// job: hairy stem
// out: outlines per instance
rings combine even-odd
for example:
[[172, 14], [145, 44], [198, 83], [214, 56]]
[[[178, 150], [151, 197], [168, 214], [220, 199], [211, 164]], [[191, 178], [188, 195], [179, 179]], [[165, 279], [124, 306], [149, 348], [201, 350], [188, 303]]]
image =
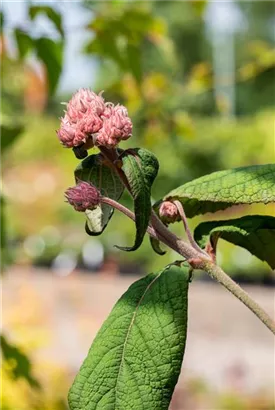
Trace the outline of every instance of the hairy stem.
[[[179, 238], [168, 229], [157, 216], [153, 209], [151, 216], [151, 225], [148, 226], [147, 231], [149, 235], [156, 239], [157, 239], [181, 255], [191, 264], [194, 269], [201, 269], [206, 271], [209, 275], [223, 286], [235, 296], [252, 311], [273, 334], [275, 334], [275, 323], [271, 318], [250, 296], [217, 265], [212, 261], [210, 256], [197, 246], [189, 230], [183, 208], [182, 209], [183, 212], [182, 217], [190, 245], [183, 240]], [[122, 212], [135, 222], [135, 214], [127, 208], [113, 200], [102, 196], [101, 201], [117, 209]], [[130, 194], [132, 193], [126, 177], [123, 171], [113, 160], [104, 150], [101, 150], [106, 159], [108, 159], [118, 174]], [[181, 209], [178, 208], [180, 213], [181, 213]]]
[[[110, 198], [106, 197], [101, 197], [101, 202], [109, 205], [123, 213], [127, 216], [132, 220], [135, 221], [135, 214], [130, 210], [121, 204]], [[158, 236], [154, 228], [150, 226], [148, 226], [147, 231], [147, 233], [151, 236], [156, 239], [158, 239]]]
[[269, 329], [270, 329], [273, 334], [275, 334], [275, 323], [267, 313], [233, 280], [218, 266], [211, 262], [206, 262], [204, 268], [204, 270], [214, 279], [227, 289], [252, 311], [262, 322]]
[[198, 262], [197, 269], [201, 269], [200, 265], [201, 261], [210, 260], [210, 257], [201, 250], [194, 249], [194, 248], [183, 240], [179, 238], [167, 228], [157, 216], [153, 210], [152, 212], [151, 219], [151, 223], [153, 227], [158, 234], [159, 235], [159, 239], [171, 248], [183, 256], [188, 260], [195, 260]]
[[[275, 333], [275, 323], [271, 318], [252, 298], [217, 265], [213, 263], [210, 256], [205, 254], [201, 249], [199, 251], [178, 237], [170, 231], [168, 229], [157, 216], [154, 211], [152, 211], [151, 220], [151, 225], [148, 226], [147, 233], [154, 238], [157, 239], [184, 257], [187, 261], [192, 262], [193, 268], [198, 269], [205, 270], [209, 275], [223, 286], [235, 296], [251, 310], [274, 335]], [[123, 213], [135, 222], [135, 216], [133, 212], [119, 203], [107, 197], [102, 197], [101, 201], [113, 207]]]
[[195, 241], [191, 232], [188, 225], [187, 219], [185, 214], [184, 209], [180, 201], [178, 200], [174, 200], [173, 202], [176, 206], [183, 223], [185, 231], [187, 235], [188, 239], [190, 243], [193, 247], [195, 249], [199, 252], [201, 252], [205, 254], [207, 256], [206, 252], [202, 250], [199, 246]]

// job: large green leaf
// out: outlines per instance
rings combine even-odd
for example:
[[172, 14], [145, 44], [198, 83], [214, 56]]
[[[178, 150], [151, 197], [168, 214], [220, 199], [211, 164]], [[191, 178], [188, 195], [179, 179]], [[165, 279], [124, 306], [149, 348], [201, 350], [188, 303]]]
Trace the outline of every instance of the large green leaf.
[[34, 20], [37, 15], [42, 14], [46, 15], [52, 22], [56, 28], [59, 33], [60, 33], [62, 37], [64, 36], [64, 32], [62, 22], [62, 18], [61, 14], [51, 7], [50, 6], [42, 5], [34, 5], [36, 6], [31, 6], [29, 9], [29, 15], [32, 21], [33, 20]]
[[46, 70], [49, 89], [49, 93], [52, 95], [55, 91], [62, 71], [63, 51], [63, 47], [64, 45], [63, 40], [59, 41], [54, 40], [44, 37], [42, 37], [35, 40], [34, 39], [34, 43], [36, 50], [37, 57], [44, 63]]
[[17, 346], [10, 344], [3, 334], [0, 336], [1, 344], [1, 349], [4, 360], [9, 363], [9, 368], [13, 378], [17, 380], [18, 379], [23, 378], [34, 388], [40, 388], [40, 385], [36, 378], [33, 376], [32, 365], [29, 359]]
[[[124, 187], [116, 173], [110, 168], [105, 165], [101, 154], [91, 155], [83, 160], [77, 167], [74, 172], [76, 181], [80, 180], [92, 183], [94, 185], [100, 190], [101, 194], [115, 200], [119, 199], [123, 193]], [[113, 214], [114, 210], [112, 207], [106, 204], [101, 204], [93, 210], [87, 210], [86, 213], [87, 219], [86, 228], [86, 232], [91, 235], [98, 235], [103, 232]]]
[[244, 217], [236, 219], [204, 222], [198, 225], [194, 232], [194, 237], [196, 241], [201, 247], [205, 247], [209, 239], [212, 247], [216, 248], [218, 239], [220, 238], [246, 249], [260, 259], [267, 262], [273, 270], [275, 267], [275, 217], [259, 215], [249, 215]]
[[139, 148], [135, 148], [124, 152], [122, 158], [123, 164], [122, 168], [128, 181], [134, 201], [136, 232], [135, 242], [133, 247], [119, 247], [120, 249], [128, 251], [134, 251], [141, 245], [148, 226], [151, 214], [151, 187], [158, 172], [159, 165], [156, 157], [148, 150]]
[[14, 33], [17, 44], [18, 52], [19, 52], [19, 56], [21, 59], [25, 59], [24, 58], [32, 48], [33, 44], [33, 40], [32, 39], [27, 33], [23, 31], [19, 28], [15, 28]]
[[183, 185], [170, 192], [164, 199], [178, 199], [182, 202], [187, 217], [191, 217], [209, 212], [214, 212], [225, 209], [233, 205], [240, 204], [265, 203], [275, 202], [275, 164], [266, 164], [264, 165], [258, 165], [247, 167], [242, 167], [213, 173], [194, 180]]
[[18, 124], [19, 125], [1, 125], [1, 147], [3, 154], [6, 149], [7, 149], [14, 143], [19, 136], [24, 130], [24, 128], [22, 125]]
[[188, 269], [171, 266], [158, 273], [150, 274], [134, 283], [118, 301], [97, 335], [69, 393], [69, 404], [71, 410], [128, 410], [132, 409], [163, 410], [168, 409], [169, 403], [180, 372], [185, 346], [187, 326], [188, 286]]

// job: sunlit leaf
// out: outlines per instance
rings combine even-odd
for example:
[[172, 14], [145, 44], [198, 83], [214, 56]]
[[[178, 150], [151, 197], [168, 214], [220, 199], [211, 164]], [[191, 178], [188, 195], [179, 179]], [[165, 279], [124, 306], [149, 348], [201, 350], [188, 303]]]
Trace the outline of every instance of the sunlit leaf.
[[185, 346], [187, 327], [188, 287], [188, 269], [175, 266], [171, 266], [159, 272], [150, 274], [134, 283], [118, 301], [97, 335], [81, 368], [69, 392], [69, 404], [71, 410], [85, 410], [146, 409], [167, 410], [180, 372]]
[[209, 240], [215, 250], [219, 238], [223, 239], [229, 242], [242, 247], [246, 249], [261, 260], [266, 261], [274, 270], [275, 266], [275, 217], [260, 215], [250, 215], [236, 219], [225, 220], [204, 222], [197, 226], [194, 232], [195, 239], [201, 247], [205, 247]]
[[196, 215], [223, 210], [233, 205], [242, 204], [263, 203], [267, 204], [275, 201], [275, 164], [265, 164], [246, 167], [235, 168], [223, 171], [215, 172], [189, 182], [175, 189], [164, 197], [165, 200], [176, 199], [180, 200], [183, 205], [187, 217], [192, 217]]

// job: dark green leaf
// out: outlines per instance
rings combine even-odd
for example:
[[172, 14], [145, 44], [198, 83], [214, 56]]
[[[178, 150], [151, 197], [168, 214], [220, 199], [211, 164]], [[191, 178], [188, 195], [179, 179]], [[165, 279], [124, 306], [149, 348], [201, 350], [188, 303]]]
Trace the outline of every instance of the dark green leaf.
[[15, 36], [17, 44], [19, 55], [19, 56], [22, 60], [32, 48], [33, 44], [33, 41], [31, 37], [26, 33], [20, 29], [18, 28], [17, 27], [14, 31]]
[[16, 379], [23, 378], [27, 380], [30, 385], [35, 388], [39, 388], [40, 386], [39, 382], [35, 378], [32, 374], [32, 367], [31, 363], [29, 359], [19, 348], [14, 345], [10, 344], [2, 334], [0, 338], [1, 340], [1, 348], [4, 360], [9, 362], [10, 366], [11, 372], [15, 380]]
[[233, 205], [242, 204], [265, 203], [275, 202], [275, 164], [265, 164], [246, 167], [242, 167], [213, 173], [194, 180], [183, 185], [170, 192], [164, 199], [179, 199], [183, 205], [187, 217], [191, 217], [209, 212], [214, 212], [225, 209]]
[[[91, 155], [82, 161], [75, 170], [75, 176], [76, 182], [80, 180], [92, 183], [94, 185], [100, 190], [101, 194], [115, 200], [119, 199], [123, 193], [124, 187], [116, 173], [110, 168], [105, 165], [101, 154]], [[86, 213], [87, 219], [86, 228], [86, 232], [91, 235], [97, 235], [101, 234], [107, 225], [114, 212], [113, 208], [105, 204], [101, 204], [93, 210], [87, 210]]]
[[52, 95], [57, 87], [58, 81], [62, 71], [63, 49], [63, 41], [55, 41], [48, 38], [42, 37], [34, 41], [35, 45], [37, 56], [44, 64], [46, 69], [48, 82], [49, 90], [50, 95]]
[[22, 125], [10, 126], [5, 125], [1, 125], [1, 146], [2, 152], [3, 152], [11, 146], [16, 140], [22, 132], [23, 132], [24, 128]]
[[29, 15], [32, 21], [33, 20], [34, 20], [37, 15], [41, 14], [45, 14], [52, 22], [56, 28], [59, 33], [60, 33], [62, 37], [64, 36], [64, 32], [62, 24], [62, 18], [61, 14], [52, 8], [53, 7], [43, 5], [39, 5], [37, 6], [31, 6], [29, 9]]
[[124, 151], [124, 154], [122, 158], [123, 164], [122, 168], [128, 181], [134, 201], [134, 205], [136, 230], [136, 235], [135, 242], [133, 247], [118, 247], [123, 250], [132, 251], [138, 249], [142, 242], [148, 226], [151, 214], [151, 187], [158, 172], [159, 165], [157, 159], [150, 151], [139, 148]]
[[150, 243], [153, 249], [156, 253], [160, 255], [164, 255], [166, 252], [161, 249], [159, 240], [155, 239], [150, 236]]
[[118, 301], [97, 335], [83, 364], [69, 392], [69, 404], [71, 410], [115, 410], [119, 409], [128, 410], [132, 409], [167, 410], [180, 372], [185, 347], [187, 326], [188, 290], [188, 269], [175, 266], [171, 266], [158, 273], [150, 274], [134, 283]]
[[244, 248], [260, 259], [267, 262], [273, 270], [275, 266], [275, 217], [259, 215], [249, 215], [244, 217], [236, 219], [204, 222], [197, 226], [194, 232], [194, 236], [196, 241], [201, 247], [205, 247], [208, 241], [210, 240], [212, 247], [216, 248], [217, 242], [219, 238], [223, 239], [229, 242]]

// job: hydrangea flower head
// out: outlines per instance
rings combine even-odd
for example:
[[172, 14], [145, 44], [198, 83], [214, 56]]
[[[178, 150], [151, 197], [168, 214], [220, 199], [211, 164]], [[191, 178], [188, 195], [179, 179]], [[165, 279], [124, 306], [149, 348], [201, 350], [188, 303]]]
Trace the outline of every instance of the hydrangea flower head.
[[104, 146], [108, 148], [114, 148], [122, 140], [127, 140], [132, 134], [132, 123], [128, 115], [127, 109], [123, 106], [119, 105], [107, 107], [103, 115], [104, 119], [102, 127], [98, 133], [96, 140], [96, 144]]
[[132, 133], [132, 123], [128, 115], [126, 108], [121, 105], [114, 106], [112, 103], [105, 103], [101, 93], [97, 94], [88, 89], [81, 89], [75, 93], [67, 105], [67, 109], [64, 116], [61, 120], [61, 124], [60, 128], [57, 132], [58, 137], [63, 145], [70, 148], [79, 146], [86, 143], [89, 148], [95, 145], [100, 146], [104, 146], [108, 148], [113, 148], [122, 140], [128, 139]]

